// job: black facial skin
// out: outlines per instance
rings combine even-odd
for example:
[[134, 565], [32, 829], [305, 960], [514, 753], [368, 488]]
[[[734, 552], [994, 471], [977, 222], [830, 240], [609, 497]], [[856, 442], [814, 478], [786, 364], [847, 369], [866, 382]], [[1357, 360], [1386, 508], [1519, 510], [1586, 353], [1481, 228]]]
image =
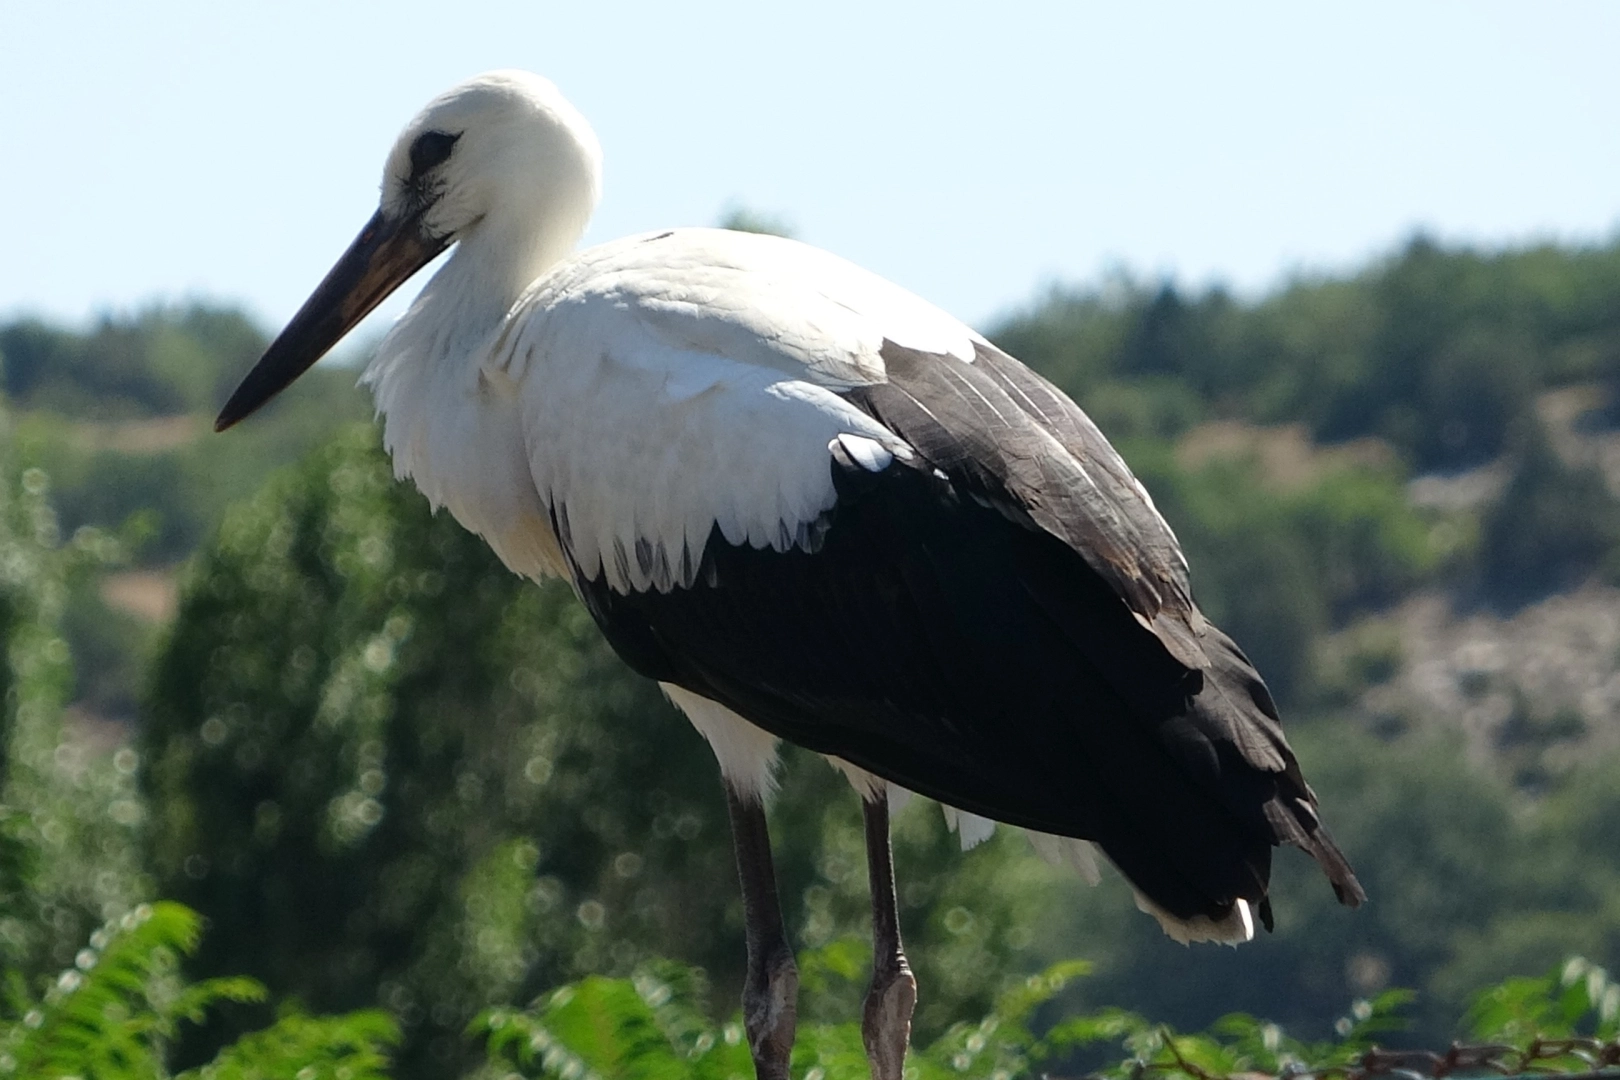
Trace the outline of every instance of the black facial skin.
[[442, 131], [431, 130], [423, 133], [413, 141], [409, 153], [413, 180], [421, 177], [428, 171], [447, 160], [460, 137], [460, 133], [450, 133]]

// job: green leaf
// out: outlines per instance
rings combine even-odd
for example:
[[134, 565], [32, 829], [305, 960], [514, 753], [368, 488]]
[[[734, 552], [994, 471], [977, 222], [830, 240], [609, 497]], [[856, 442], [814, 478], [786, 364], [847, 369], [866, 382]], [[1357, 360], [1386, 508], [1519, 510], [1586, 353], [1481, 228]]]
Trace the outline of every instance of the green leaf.
[[269, 1080], [284, 1077], [300, 1080], [388, 1080], [388, 1048], [398, 1043], [401, 1035], [393, 1019], [381, 1011], [372, 1010], [337, 1016], [312, 1017], [300, 1012], [285, 1013], [269, 1028], [245, 1035], [220, 1051], [210, 1063], [179, 1075], [175, 1080]]

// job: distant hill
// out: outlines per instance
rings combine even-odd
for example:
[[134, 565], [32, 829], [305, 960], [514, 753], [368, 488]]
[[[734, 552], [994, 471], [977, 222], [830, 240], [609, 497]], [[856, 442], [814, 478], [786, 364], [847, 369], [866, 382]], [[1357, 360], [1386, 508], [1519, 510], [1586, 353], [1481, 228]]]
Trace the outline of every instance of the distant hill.
[[64, 539], [87, 527], [109, 532], [124, 540], [126, 576], [116, 567], [105, 580], [80, 583], [65, 619], [78, 668], [79, 715], [89, 718], [132, 718], [140, 680], [140, 659], [172, 606], [175, 569], [218, 524], [227, 506], [254, 493], [272, 472], [306, 456], [345, 422], [370, 416], [368, 397], [354, 388], [355, 372], [323, 364], [228, 439], [212, 435], [212, 418], [221, 401], [269, 342], [265, 332], [235, 309], [202, 305], [150, 308], [131, 316], [106, 316], [84, 331], [26, 318], [0, 325], [0, 382], [6, 397], [6, 443], [19, 466], [43, 470]]

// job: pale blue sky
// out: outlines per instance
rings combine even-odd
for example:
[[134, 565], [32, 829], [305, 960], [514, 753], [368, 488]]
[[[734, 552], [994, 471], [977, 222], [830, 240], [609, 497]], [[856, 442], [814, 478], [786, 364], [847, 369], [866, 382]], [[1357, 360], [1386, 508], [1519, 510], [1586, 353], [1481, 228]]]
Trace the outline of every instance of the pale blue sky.
[[1293, 272], [1349, 268], [1422, 226], [1444, 237], [1497, 245], [1541, 237], [1604, 241], [1620, 221], [1620, 3], [1101, 4], [1055, 3], [616, 3], [480, 2], [85, 3], [4, 1], [0, 5], [0, 97], [7, 119], [0, 169], [6, 240], [0, 267], [0, 316], [28, 310], [63, 319], [195, 295], [240, 302], [269, 325], [288, 316], [373, 209], [382, 159], [398, 128], [436, 91], [488, 67], [525, 66], [553, 78], [595, 124], [606, 150], [606, 195], [588, 241], [669, 225], [710, 224], [734, 201], [788, 219], [803, 238], [856, 260], [981, 326], [1053, 281], [1095, 281], [1110, 265], [1199, 285], [1219, 278], [1252, 293]]

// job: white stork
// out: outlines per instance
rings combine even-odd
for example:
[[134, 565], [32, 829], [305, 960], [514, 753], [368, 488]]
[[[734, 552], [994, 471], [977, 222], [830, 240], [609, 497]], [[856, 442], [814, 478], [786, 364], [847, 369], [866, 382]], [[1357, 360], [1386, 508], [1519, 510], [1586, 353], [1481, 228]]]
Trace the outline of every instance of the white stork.
[[1348, 906], [1365, 895], [1325, 830], [1263, 682], [1238, 647], [1198, 612], [1177, 540], [1127, 466], [1083, 412], [1060, 391], [969, 328], [907, 292], [828, 253], [786, 239], [699, 228], [645, 234], [574, 252], [599, 195], [600, 148], [590, 126], [551, 83], [508, 70], [472, 78], [435, 99], [405, 128], [387, 157], [378, 212], [238, 388], [217, 419], [221, 431], [253, 412], [321, 357], [372, 308], [443, 250], [456, 250], [385, 339], [366, 371], [397, 473], [483, 538], [517, 574], [567, 577], [619, 655], [668, 693], [715, 750], [727, 792], [747, 923], [746, 1029], [760, 1077], [787, 1077], [798, 981], [779, 911], [763, 808], [781, 738], [822, 753], [846, 772], [864, 800], [876, 954], [862, 1030], [875, 1077], [900, 1078], [916, 991], [898, 931], [888, 836], [889, 785], [938, 799], [968, 841], [996, 821], [1014, 824], [1088, 869], [1093, 844], [1132, 884], [1142, 905], [1178, 940], [1247, 941], [1256, 915], [1269, 928], [1270, 850], [1285, 842], [1311, 853]]

